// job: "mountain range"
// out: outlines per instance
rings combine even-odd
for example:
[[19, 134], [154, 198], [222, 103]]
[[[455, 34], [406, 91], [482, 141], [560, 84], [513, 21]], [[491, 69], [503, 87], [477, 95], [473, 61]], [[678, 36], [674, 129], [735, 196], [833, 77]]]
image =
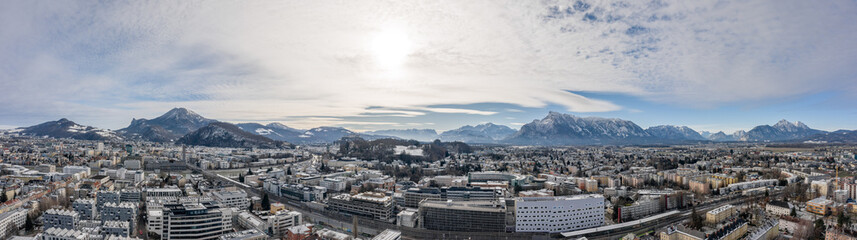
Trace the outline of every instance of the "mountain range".
[[256, 123], [245, 123], [233, 124], [206, 118], [185, 108], [175, 108], [160, 116], [152, 119], [133, 119], [128, 127], [113, 131], [78, 124], [65, 118], [28, 127], [14, 129], [5, 132], [40, 137], [69, 138], [84, 140], [126, 140], [159, 142], [218, 147], [259, 147], [268, 148], [287, 147], [291, 144], [329, 144], [345, 137], [358, 137], [369, 140], [389, 138], [400, 139], [411, 139], [427, 142], [437, 139], [449, 142], [525, 145], [617, 145], [640, 144], [674, 144], [708, 142], [836, 142], [857, 143], [857, 131], [843, 130], [832, 132], [813, 129], [802, 123], [782, 120], [773, 125], [759, 125], [748, 131], [739, 130], [731, 134], [706, 132], [700, 133], [686, 126], [660, 125], [644, 129], [631, 121], [616, 118], [582, 117], [550, 111], [543, 119], [536, 119], [516, 130], [506, 126], [489, 123], [472, 126], [468, 125], [439, 133], [432, 129], [394, 129], [357, 133], [341, 127], [318, 127], [306, 130], [293, 128], [279, 123], [260, 124]]

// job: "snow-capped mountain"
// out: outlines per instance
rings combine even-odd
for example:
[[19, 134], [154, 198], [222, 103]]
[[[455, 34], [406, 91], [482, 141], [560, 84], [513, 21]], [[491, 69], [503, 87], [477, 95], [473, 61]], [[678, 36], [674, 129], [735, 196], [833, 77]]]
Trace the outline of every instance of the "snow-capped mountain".
[[223, 122], [213, 122], [208, 125], [191, 132], [177, 140], [176, 143], [182, 144], [213, 147], [227, 147], [238, 148], [243, 147], [266, 148], [274, 148], [287, 147], [289, 144], [285, 142], [273, 140], [264, 136], [259, 135], [244, 131], [235, 125]]
[[801, 139], [803, 141], [834, 143], [857, 143], [857, 130], [839, 130], [832, 132], [828, 132], [817, 134]]
[[120, 140], [121, 138], [113, 131], [87, 126], [80, 125], [63, 117], [57, 121], [51, 121], [29, 127], [21, 128], [14, 130], [23, 135], [35, 136], [40, 137], [67, 138], [83, 140]]
[[184, 108], [173, 108], [173, 109], [158, 117], [150, 120], [146, 119], [133, 119], [129, 127], [117, 131], [128, 139], [133, 139], [158, 142], [164, 142], [173, 141], [188, 133], [196, 130], [211, 123], [218, 121], [205, 118], [194, 112]]
[[438, 133], [433, 129], [389, 129], [387, 130], [380, 130], [374, 131], [364, 132], [364, 134], [378, 135], [385, 136], [391, 136], [404, 139], [411, 139], [421, 141], [432, 141], [439, 138]]
[[492, 123], [487, 123], [474, 126], [468, 125], [455, 129], [446, 131], [440, 134], [439, 138], [443, 141], [451, 142], [454, 141], [458, 141], [470, 143], [494, 143], [504, 139], [510, 136], [516, 132], [515, 130], [509, 127], [501, 125], [497, 125]]
[[649, 133], [653, 137], [665, 140], [707, 140], [694, 130], [686, 126], [661, 125], [647, 128], [645, 131]]
[[719, 132], [712, 134], [709, 136], [707, 138], [712, 141], [721, 142], [732, 141], [736, 141], [736, 139], [731, 135], [726, 134], [722, 131], [719, 131]]
[[735, 137], [745, 141], [781, 141], [792, 140], [809, 137], [816, 134], [825, 133], [825, 131], [818, 130], [809, 128], [808, 126], [800, 122], [790, 122], [784, 119], [772, 126], [768, 125], [762, 125], [755, 127], [746, 133], [746, 136], [742, 137]]
[[730, 135], [722, 134], [722, 132], [709, 136], [708, 139], [714, 141], [791, 141], [803, 139], [807, 139], [812, 136], [829, 133], [825, 131], [813, 129], [801, 122], [790, 122], [784, 119], [773, 125], [760, 125], [755, 127], [749, 131], [739, 130]]
[[644, 143], [648, 140], [654, 139], [650, 134], [636, 124], [630, 121], [615, 118], [585, 117], [578, 117], [573, 115], [554, 112], [550, 112], [545, 118], [526, 124], [516, 133], [507, 139], [505, 142], [513, 144], [540, 145], [587, 145], [610, 144], [623, 144]]
[[276, 140], [291, 142], [300, 142], [299, 136], [303, 134], [305, 130], [291, 128], [279, 123], [270, 123], [266, 125], [255, 123], [241, 123], [235, 125], [243, 130], [252, 133], [260, 135]]
[[714, 133], [707, 131], [700, 131], [699, 133], [703, 138], [708, 139], [713, 133], [714, 135]]

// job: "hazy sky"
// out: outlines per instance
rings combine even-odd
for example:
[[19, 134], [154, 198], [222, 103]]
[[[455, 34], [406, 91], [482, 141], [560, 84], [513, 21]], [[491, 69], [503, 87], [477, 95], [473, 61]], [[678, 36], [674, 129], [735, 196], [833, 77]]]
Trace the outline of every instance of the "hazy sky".
[[293, 127], [341, 126], [360, 131], [393, 128], [425, 128], [448, 129], [487, 121], [516, 127], [546, 115], [550, 110], [587, 116], [618, 117], [634, 121], [644, 127], [663, 124], [688, 125], [698, 130], [735, 131], [784, 119], [804, 121], [808, 126], [828, 130], [857, 129], [857, 1], [354, 1], [0, 1], [0, 127], [31, 125], [64, 117], [86, 125], [115, 129], [127, 126], [133, 118], [153, 118], [174, 107], [186, 107], [210, 118], [233, 122], [281, 122]]

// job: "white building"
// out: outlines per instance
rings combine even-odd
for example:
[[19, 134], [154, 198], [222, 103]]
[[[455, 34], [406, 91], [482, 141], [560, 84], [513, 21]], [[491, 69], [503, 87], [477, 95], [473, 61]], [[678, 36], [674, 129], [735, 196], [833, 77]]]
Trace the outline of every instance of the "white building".
[[[165, 240], [170, 239], [201, 239], [205, 240], [218, 239], [222, 234], [233, 232], [232, 223], [233, 211], [229, 208], [220, 208], [216, 201], [198, 198], [198, 200], [184, 199], [180, 202], [176, 201], [163, 204], [159, 209], [153, 209], [149, 211], [149, 227], [150, 231], [153, 229], [152, 224], [159, 225], [160, 231], [154, 232], [160, 235], [161, 239]], [[159, 223], [152, 219], [160, 219]]]
[[5, 234], [8, 232], [10, 227], [14, 226], [20, 229], [25, 225], [26, 220], [27, 210], [19, 208], [19, 209], [12, 210], [4, 213], [0, 214], [0, 239], [4, 239], [6, 238]]
[[250, 205], [250, 200], [247, 196], [246, 192], [242, 190], [235, 190], [233, 191], [222, 191], [212, 192], [211, 195], [213, 199], [221, 203], [226, 207], [233, 207], [242, 210], [248, 209]]
[[285, 236], [288, 228], [290, 227], [297, 226], [302, 224], [302, 214], [295, 211], [291, 211], [281, 210], [275, 214], [268, 217], [268, 225], [271, 227], [273, 236]]
[[235, 217], [236, 222], [241, 226], [246, 229], [255, 229], [259, 231], [267, 232], [268, 226], [267, 222], [263, 221], [262, 219], [255, 215], [251, 213], [246, 211], [241, 211], [243, 212], [238, 213]]
[[346, 187], [346, 183], [343, 179], [339, 178], [325, 178], [320, 182], [320, 186], [330, 190], [336, 192], [344, 191]]
[[515, 210], [516, 232], [542, 232], [555, 233], [596, 227], [604, 225], [605, 212], [604, 197], [600, 195], [591, 194], [593, 195], [584, 195], [553, 197], [524, 197], [515, 199]]

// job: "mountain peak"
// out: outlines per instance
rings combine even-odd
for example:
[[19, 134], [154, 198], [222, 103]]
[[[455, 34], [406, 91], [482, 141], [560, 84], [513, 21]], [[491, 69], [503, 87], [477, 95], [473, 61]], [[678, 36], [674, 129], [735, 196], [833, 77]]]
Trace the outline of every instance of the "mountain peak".
[[809, 129], [809, 127], [800, 121], [790, 122], [785, 119], [783, 119], [779, 121], [772, 127], [779, 129], [795, 129], [793, 128], [802, 129]]
[[168, 118], [172, 119], [179, 118], [185, 118], [185, 116], [201, 117], [200, 115], [192, 111], [185, 108], [183, 108], [177, 107], [172, 109], [160, 117], [161, 118]]

